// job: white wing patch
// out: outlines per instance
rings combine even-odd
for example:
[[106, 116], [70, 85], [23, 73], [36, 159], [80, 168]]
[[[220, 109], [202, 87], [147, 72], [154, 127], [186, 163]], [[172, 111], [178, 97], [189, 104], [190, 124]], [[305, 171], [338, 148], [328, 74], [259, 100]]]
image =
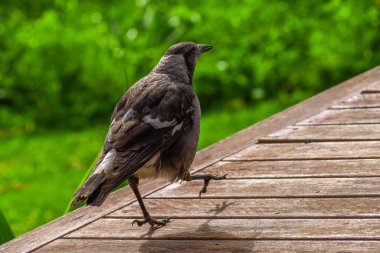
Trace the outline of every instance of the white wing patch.
[[129, 109], [125, 114], [122, 119], [123, 124], [125, 123], [135, 116], [135, 111], [133, 109]]
[[174, 119], [170, 121], [160, 121], [159, 117], [153, 119], [151, 115], [146, 115], [142, 118], [144, 122], [151, 125], [155, 128], [158, 129], [173, 126], [177, 123], [175, 119]]
[[107, 171], [112, 169], [113, 163], [115, 159], [116, 155], [116, 150], [112, 148], [106, 155], [103, 160], [92, 174], [101, 173], [103, 170], [107, 175]]
[[177, 131], [181, 130], [183, 123], [182, 121], [181, 123], [175, 126], [172, 131], [171, 135], [173, 136]]

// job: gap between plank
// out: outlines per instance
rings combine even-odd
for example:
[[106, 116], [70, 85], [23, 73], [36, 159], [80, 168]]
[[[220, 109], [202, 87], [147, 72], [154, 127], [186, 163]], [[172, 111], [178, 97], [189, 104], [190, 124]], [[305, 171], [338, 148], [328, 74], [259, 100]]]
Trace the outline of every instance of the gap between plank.
[[[283, 220], [306, 219], [310, 219], [314, 220], [325, 219], [331, 220], [340, 219], [379, 219], [380, 215], [375, 216], [196, 216], [198, 217], [190, 216], [170, 216], [170, 220], [186, 219], [186, 220], [209, 219], [222, 219], [226, 220], [231, 219], [250, 219], [271, 220], [275, 219], [278, 220]], [[131, 219], [140, 219], [142, 215], [130, 216], [118, 216], [109, 216], [101, 218], [103, 219], [122, 219], [126, 220]], [[157, 216], [156, 214], [155, 218], [167, 218], [167, 216]]]
[[375, 94], [380, 93], [380, 90], [365, 90], [361, 91], [361, 94]]
[[[373, 109], [380, 108], [380, 106], [357, 106], [347, 107], [349, 106], [345, 107], [336, 107], [332, 106], [330, 107], [326, 110], [324, 111], [332, 110], [336, 111], [337, 110], [351, 110], [364, 109], [368, 109], [375, 108]], [[334, 105], [336, 106], [340, 105], [338, 104]], [[314, 117], [313, 115], [312, 117]]]
[[280, 241], [380, 241], [380, 238], [366, 237], [359, 237], [337, 238], [314, 238], [296, 237], [290, 238], [286, 237], [280, 238], [275, 237], [259, 238], [221, 238], [223, 237], [216, 238], [212, 237], [206, 238], [201, 238], [177, 237], [173, 238], [167, 237], [156, 237], [158, 238], [152, 237], [147, 238], [145, 237], [127, 237], [123, 238], [117, 237], [66, 237], [60, 239], [75, 240], [122, 240], [120, 241], [127, 240], [166, 240], [171, 241], [175, 240], [179, 241], [184, 240], [202, 240], [209, 241], [207, 240], [234, 241], [275, 241], [273, 240]]
[[[322, 178], [343, 178], [341, 179], [350, 178], [373, 178], [380, 177], [380, 174], [374, 175], [312, 175], [306, 176], [308, 175], [302, 176], [296, 176], [298, 175], [292, 176], [276, 176], [270, 177], [272, 176], [258, 177], [237, 177], [229, 178], [227, 173], [227, 178], [224, 180], [243, 180], [250, 179], [257, 180], [264, 179], [262, 180], [275, 179], [297, 179]], [[235, 161], [233, 162], [237, 162], [239, 161]]]
[[363, 139], [365, 138], [360, 139], [356, 138], [358, 139], [265, 139], [265, 136], [263, 139], [259, 139], [257, 143], [258, 144], [274, 144], [293, 143], [308, 143], [319, 142], [317, 143], [326, 142], [374, 142], [379, 142], [380, 140], [380, 138], [372, 139]]
[[[380, 194], [362, 194], [352, 195], [354, 194], [341, 195], [336, 195], [305, 195], [299, 196], [295, 195], [283, 196], [274, 195], [256, 196], [214, 196], [210, 197], [206, 196], [202, 196], [201, 200], [206, 199], [224, 199], [228, 200], [235, 199], [290, 199], [311, 198], [364, 198], [380, 198]], [[176, 196], [174, 197], [153, 197], [143, 198], [146, 199], [195, 199], [199, 200], [199, 196], [189, 197], [191, 196], [187, 197]]]
[[342, 123], [297, 123], [291, 126], [295, 127], [298, 126], [332, 126], [349, 125], [373, 125], [380, 124], [380, 120], [379, 122], [360, 122]]
[[[227, 173], [227, 178], [222, 180], [225, 181], [233, 181], [246, 180], [263, 180], [274, 179], [278, 180], [287, 179], [295, 179], [293, 180], [302, 179], [315, 178], [319, 179], [324, 178], [333, 178], [337, 179], [356, 178], [379, 178], [379, 183], [380, 181], [380, 174], [378, 175], [328, 175], [324, 176], [314, 175], [306, 176], [308, 175], [302, 176], [276, 176], [272, 177], [268, 176], [262, 177], [238, 177], [228, 178], [228, 174]], [[188, 182], [192, 182], [190, 181], [179, 181], [179, 182], [183, 187]], [[185, 184], [181, 184], [182, 182]], [[146, 196], [142, 197], [145, 198], [145, 197]]]
[[362, 106], [355, 106], [339, 107], [330, 107], [329, 110], [347, 110], [354, 109], [352, 110], [359, 109], [370, 109], [375, 108], [373, 109], [380, 108], [380, 106], [376, 105], [364, 105]]
[[239, 158], [233, 159], [224, 159], [220, 161], [227, 162], [245, 162], [258, 161], [256, 162], [265, 161], [305, 161], [324, 160], [347, 160], [372, 159], [376, 159], [374, 160], [380, 159], [380, 156], [373, 156], [369, 157], [327, 157], [329, 158], [324, 157], [306, 158], [267, 158], [259, 159], [255, 158], [249, 159], [237, 159]]

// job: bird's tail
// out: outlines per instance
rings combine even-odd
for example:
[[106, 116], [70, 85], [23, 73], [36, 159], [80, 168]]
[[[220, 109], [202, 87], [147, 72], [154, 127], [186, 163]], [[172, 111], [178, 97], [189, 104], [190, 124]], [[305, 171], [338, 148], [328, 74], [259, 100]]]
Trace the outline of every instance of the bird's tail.
[[101, 205], [104, 201], [108, 194], [105, 194], [101, 192], [102, 184], [106, 178], [106, 174], [102, 171], [101, 173], [97, 173], [93, 175], [91, 175], [81, 187], [76, 191], [74, 195], [73, 194], [74, 199], [71, 205], [74, 206], [79, 204], [86, 199], [87, 199], [87, 205], [97, 205], [97, 206]]
[[104, 188], [102, 188], [102, 185], [98, 187], [93, 194], [90, 195], [87, 200], [87, 205], [98, 206], [99, 206], [104, 202], [107, 197], [109, 193], [108, 191], [104, 191]]

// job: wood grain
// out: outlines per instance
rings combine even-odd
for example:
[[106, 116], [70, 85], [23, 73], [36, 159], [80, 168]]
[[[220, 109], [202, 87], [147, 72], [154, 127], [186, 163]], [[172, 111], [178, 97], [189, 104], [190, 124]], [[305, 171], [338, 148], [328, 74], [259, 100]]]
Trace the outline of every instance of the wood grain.
[[[12, 240], [4, 244], [0, 245], [0, 252], [29, 252], [46, 244], [61, 236], [81, 227], [88, 223], [93, 221], [110, 213], [135, 201], [135, 197], [133, 193], [130, 189], [130, 187], [124, 187], [113, 194], [107, 199], [103, 205], [99, 207], [89, 206], [83, 207], [76, 210], [53, 221]], [[152, 186], [158, 188], [161, 184], [157, 182], [152, 182], [149, 188]], [[142, 185], [141, 191], [144, 192], [148, 191], [147, 185]]]
[[[332, 105], [349, 97], [356, 92], [362, 90], [380, 80], [380, 67], [377, 67], [364, 73], [292, 107], [266, 120], [248, 128], [228, 138], [197, 153], [192, 169], [193, 172], [204, 168], [226, 157], [255, 143], [259, 137], [267, 135], [282, 128], [296, 123], [320, 112], [324, 110]], [[107, 202], [101, 207], [97, 209], [82, 208], [60, 218], [26, 234], [0, 246], [0, 251], [11, 252], [29, 252], [43, 246], [64, 235], [96, 220], [103, 216], [131, 203], [135, 200], [128, 187], [118, 191], [110, 196]], [[165, 186], [165, 184], [151, 183], [141, 185], [142, 192], [148, 194], [160, 188]]]
[[379, 82], [375, 82], [375, 83], [369, 86], [367, 87], [369, 88], [364, 88], [362, 91], [363, 94], [368, 93], [380, 93], [380, 80]]
[[337, 109], [358, 108], [369, 108], [380, 107], [380, 90], [379, 88], [379, 93], [373, 93], [356, 95], [350, 98], [349, 98], [341, 103], [335, 105], [330, 108]]
[[[243, 179], [231, 180], [211, 181], [207, 189], [207, 193], [202, 194], [202, 198], [277, 198], [300, 197], [332, 197], [337, 196], [341, 197], [362, 196], [380, 196], [380, 178], [376, 177], [372, 178], [321, 178], [273, 179]], [[192, 198], [199, 199], [198, 194], [203, 184], [203, 181], [192, 181], [184, 184], [175, 183], [146, 197], [149, 198]]]
[[264, 137], [260, 138], [259, 143], [275, 143], [298, 142], [312, 142], [331, 141], [366, 141], [375, 140], [380, 141], [380, 124], [370, 124], [366, 125], [323, 125], [301, 126], [293, 126], [285, 128]]
[[225, 160], [258, 160], [256, 161], [265, 160], [310, 160], [333, 159], [350, 159], [369, 158], [380, 159], [380, 142], [371, 141], [369, 142], [329, 142], [295, 143], [271, 144], [263, 144], [253, 145], [238, 153], [226, 158]]
[[326, 110], [310, 118], [297, 123], [297, 125], [329, 125], [352, 124], [380, 124], [380, 108], [359, 108], [357, 109], [334, 109]]
[[[355, 218], [380, 218], [380, 198], [299, 198], [277, 199], [265, 198], [267, 199], [209, 199], [205, 200], [191, 199], [147, 199], [144, 201], [152, 216], [161, 218], [170, 217], [175, 219], [180, 218], [222, 218], [226, 219], [233, 218], [244, 218], [248, 219], [259, 218]], [[140, 209], [137, 203], [133, 204], [107, 215], [108, 218], [142, 218]]]
[[380, 240], [380, 219], [178, 219], [174, 222], [158, 229], [152, 229], [149, 225], [141, 227], [131, 225], [133, 220], [131, 219], [110, 219], [102, 218], [90, 224], [67, 235], [63, 238], [80, 238], [127, 239], [179, 239], [183, 240], [196, 239], [217, 239], [221, 240], [244, 239], [315, 239], [321, 240], [326, 239], [337, 239], [356, 240], [365, 239]]
[[380, 241], [313, 241], [309, 240], [291, 241], [287, 240], [277, 241], [243, 240], [149, 240], [112, 240], [102, 239], [98, 240], [84, 239], [59, 239], [35, 252], [46, 253], [63, 252], [67, 253], [104, 252], [122, 253], [131, 252], [177, 253], [179, 252], [183, 253], [206, 252], [214, 253], [225, 252], [239, 252], [243, 253], [256, 252], [260, 252], [265, 253], [269, 252], [276, 253], [299, 252], [328, 253], [336, 252], [371, 253], [379, 253]]
[[197, 153], [194, 161], [192, 167], [193, 172], [206, 167], [216, 162], [257, 142], [257, 139], [278, 130], [309, 118], [348, 98], [360, 91], [369, 87], [380, 81], [380, 66], [379, 66], [329, 89], [314, 96], [281, 112], [276, 114], [265, 120], [249, 127]]
[[206, 173], [223, 175], [226, 174], [229, 179], [270, 178], [302, 178], [325, 177], [363, 177], [380, 176], [380, 159], [350, 159], [346, 160], [305, 160], [283, 161], [221, 161], [203, 170], [202, 173]]

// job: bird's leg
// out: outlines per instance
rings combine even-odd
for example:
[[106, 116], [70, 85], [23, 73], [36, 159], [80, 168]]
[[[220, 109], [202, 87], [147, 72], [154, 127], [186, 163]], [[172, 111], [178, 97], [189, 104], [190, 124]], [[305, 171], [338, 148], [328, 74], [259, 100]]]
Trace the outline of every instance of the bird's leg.
[[138, 188], [139, 178], [133, 176], [128, 179], [128, 182], [134, 193], [136, 197], [142, 211], [144, 218], [143, 220], [137, 220], [137, 219], [132, 222], [132, 227], [135, 222], [138, 226], [142, 226], [143, 224], [148, 223], [152, 226], [156, 225], [163, 226], [170, 222], [170, 219], [168, 218], [160, 220], [155, 219], [151, 217], [145, 206], [139, 191]]
[[203, 173], [199, 173], [197, 174], [190, 175], [190, 176], [186, 181], [200, 180], [204, 180], [204, 184], [199, 193], [199, 198], [201, 198], [201, 194], [207, 192], [207, 187], [209, 183], [210, 180], [225, 180], [227, 175], [220, 176], [218, 175], [205, 174]]

